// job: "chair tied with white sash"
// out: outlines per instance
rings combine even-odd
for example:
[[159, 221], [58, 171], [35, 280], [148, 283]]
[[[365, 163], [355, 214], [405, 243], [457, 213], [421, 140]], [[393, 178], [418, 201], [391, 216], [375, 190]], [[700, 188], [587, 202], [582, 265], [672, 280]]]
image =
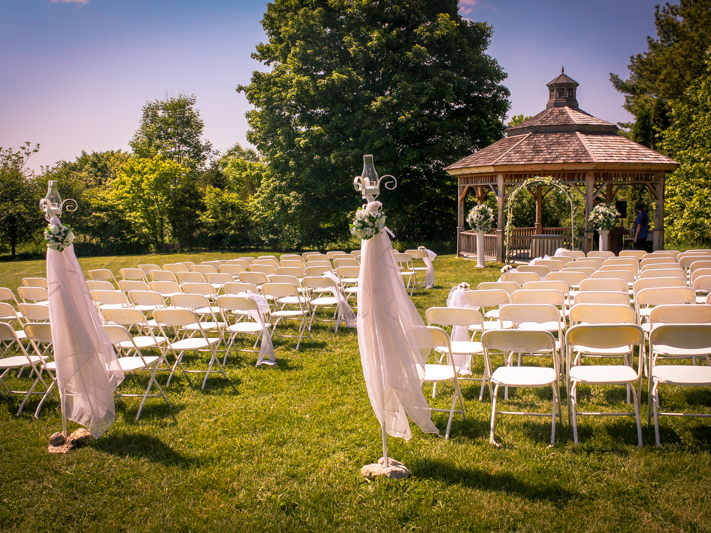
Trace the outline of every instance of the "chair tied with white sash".
[[[457, 308], [472, 308], [465, 294], [470, 288], [470, 284], [463, 282], [450, 290], [446, 303], [446, 307]], [[453, 325], [450, 338], [452, 342], [470, 341], [470, 336], [468, 327], [463, 325]], [[471, 358], [465, 354], [453, 353], [453, 358], [456, 366], [465, 373], [471, 374]]]
[[356, 316], [348, 302], [339, 289], [339, 279], [333, 272], [328, 271], [323, 274], [323, 276], [334, 281], [334, 286], [331, 291], [337, 302], [337, 316], [335, 329], [337, 330], [340, 324], [342, 323], [349, 328], [356, 328]]
[[423, 282], [423, 287], [426, 289], [430, 289], [434, 287], [435, 276], [434, 271], [433, 262], [437, 255], [437, 254], [430, 250], [423, 247], [417, 248], [424, 251], [428, 254], [422, 258], [427, 268]]
[[238, 293], [238, 296], [248, 298], [255, 302], [258, 309], [248, 311], [245, 313], [262, 327], [262, 336], [259, 355], [256, 366], [259, 366], [263, 364], [272, 366], [277, 364], [271, 335], [264, 316], [271, 310], [265, 297], [259, 294], [249, 291]]

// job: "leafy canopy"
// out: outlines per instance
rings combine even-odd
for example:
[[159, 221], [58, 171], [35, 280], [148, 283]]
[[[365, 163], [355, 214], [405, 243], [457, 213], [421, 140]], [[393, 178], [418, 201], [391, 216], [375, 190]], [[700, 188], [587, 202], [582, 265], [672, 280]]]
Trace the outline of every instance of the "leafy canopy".
[[494, 59], [485, 54], [493, 30], [484, 23], [462, 20], [455, 0], [278, 0], [270, 3], [262, 23], [269, 41], [259, 45], [253, 57], [272, 69], [268, 72], [254, 72], [250, 85], [238, 87], [256, 109], [247, 114], [251, 130], [248, 135], [272, 169], [262, 183], [255, 202], [265, 208], [259, 225], [275, 239], [266, 244], [293, 247], [340, 242], [348, 236], [348, 222], [360, 200], [352, 186], [353, 175], [360, 174], [363, 154], [372, 153], [379, 173], [396, 175], [399, 187], [383, 195], [389, 214], [388, 224], [401, 239], [420, 240], [451, 234], [456, 220], [455, 181], [444, 172], [443, 167], [501, 138], [509, 91], [500, 84], [506, 76]]

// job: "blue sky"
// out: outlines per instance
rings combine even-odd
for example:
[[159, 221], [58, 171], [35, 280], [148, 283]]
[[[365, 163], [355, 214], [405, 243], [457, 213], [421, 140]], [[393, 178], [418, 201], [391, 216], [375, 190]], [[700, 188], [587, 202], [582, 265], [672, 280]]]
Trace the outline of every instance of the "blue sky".
[[[246, 146], [247, 123], [244, 115], [250, 107], [244, 96], [234, 90], [240, 84], [248, 84], [253, 71], [264, 68], [249, 56], [265, 37], [260, 23], [267, 4], [266, 0], [0, 0], [0, 146], [15, 148], [27, 140], [42, 146], [29, 165], [35, 170], [60, 160], [74, 160], [82, 151], [125, 150], [140, 121], [142, 105], [149, 101], [180, 93], [195, 94], [205, 125], [205, 135], [216, 148], [224, 151], [236, 142]], [[512, 91], [510, 114], [532, 115], [544, 109], [547, 96], [545, 84], [557, 76], [564, 64], [567, 74], [579, 82], [578, 98], [581, 108], [609, 122], [629, 121], [630, 117], [622, 108], [623, 98], [609, 83], [610, 71], [626, 77], [630, 55], [646, 51], [646, 36], [655, 35], [654, 6], [659, 0], [461, 0], [460, 13], [469, 19], [487, 21], [495, 30], [489, 52], [509, 75], [504, 84]]]

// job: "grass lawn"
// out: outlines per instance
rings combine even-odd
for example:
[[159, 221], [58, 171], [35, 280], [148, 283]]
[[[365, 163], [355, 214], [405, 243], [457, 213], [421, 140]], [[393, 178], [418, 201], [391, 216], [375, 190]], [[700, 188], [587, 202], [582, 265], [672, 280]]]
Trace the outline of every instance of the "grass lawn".
[[[370, 407], [362, 375], [356, 331], [342, 329], [335, 335], [327, 324], [314, 327], [314, 343], [305, 342], [297, 353], [292, 339], [275, 342], [278, 367], [255, 368], [256, 354], [241, 352], [228, 358], [228, 381], [215, 375], [202, 392], [197, 375], [188, 380], [179, 373], [166, 391], [171, 406], [149, 398], [140, 421], [134, 421], [140, 399], [129, 398], [117, 406], [117, 420], [107, 433], [86, 447], [63, 456], [46, 453], [48, 436], [62, 427], [58, 403], [48, 401], [38, 421], [31, 415], [38, 400], [32, 400], [22, 416], [14, 416], [19, 403], [0, 398], [0, 532], [145, 531], [427, 531], [711, 531], [711, 422], [697, 418], [662, 418], [662, 449], [654, 447], [654, 427], [646, 424], [646, 384], [642, 401], [645, 447], [638, 450], [633, 417], [584, 417], [579, 424], [581, 444], [575, 447], [565, 411], [555, 447], [549, 449], [550, 421], [546, 418], [500, 416], [496, 426], [501, 449], [487, 443], [491, 404], [488, 392], [480, 404], [477, 383], [463, 382], [467, 420], [455, 415], [450, 441], [414, 429], [411, 441], [389, 438], [389, 454], [409, 466], [412, 476], [404, 481], [363, 480], [359, 468], [381, 456], [380, 427]], [[445, 303], [449, 288], [464, 280], [471, 284], [499, 278], [498, 267], [476, 270], [473, 262], [442, 255], [435, 260], [436, 287], [412, 298], [420, 311]], [[134, 256], [80, 259], [83, 269], [125, 267], [140, 264], [223, 258], [228, 254], [210, 253], [187, 256]], [[631, 411], [622, 388], [582, 388], [579, 397], [587, 410]], [[707, 388], [661, 392], [665, 408], [711, 413], [711, 392]], [[22, 277], [44, 275], [44, 261], [0, 262], [0, 286], [15, 288]], [[511, 391], [514, 408], [550, 410], [551, 390]], [[424, 389], [431, 405], [449, 407], [452, 388], [439, 386], [436, 400]], [[142, 391], [147, 377], [128, 377], [123, 389]], [[433, 413], [433, 420], [443, 433], [448, 414]]]

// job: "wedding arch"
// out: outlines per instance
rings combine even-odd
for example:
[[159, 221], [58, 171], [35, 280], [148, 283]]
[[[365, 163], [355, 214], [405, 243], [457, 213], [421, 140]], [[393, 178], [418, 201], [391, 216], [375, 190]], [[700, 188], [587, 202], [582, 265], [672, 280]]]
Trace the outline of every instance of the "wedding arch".
[[566, 196], [569, 202], [570, 208], [571, 249], [575, 249], [576, 241], [575, 228], [576, 230], [575, 217], [575, 202], [571, 188], [558, 180], [550, 176], [546, 177], [535, 176], [525, 180], [508, 195], [506, 209], [505, 246], [506, 253], [505, 262], [509, 264], [511, 255], [511, 249], [510, 245], [513, 226], [513, 210], [516, 205], [516, 199], [521, 191], [525, 191], [532, 186], [541, 186], [554, 187]]

